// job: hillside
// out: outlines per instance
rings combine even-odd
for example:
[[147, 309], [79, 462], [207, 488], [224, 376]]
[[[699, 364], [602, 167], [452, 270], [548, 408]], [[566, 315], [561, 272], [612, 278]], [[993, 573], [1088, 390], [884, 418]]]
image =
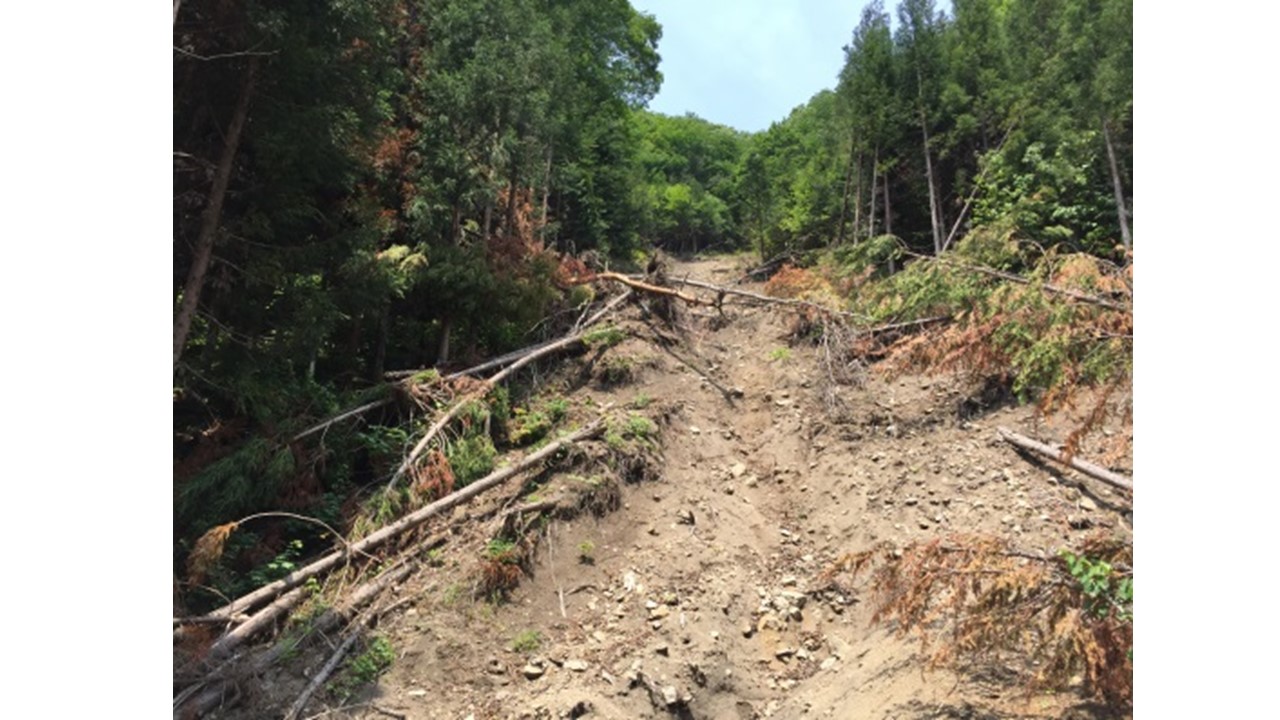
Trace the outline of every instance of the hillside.
[[[1132, 541], [1130, 499], [1105, 485], [1016, 452], [995, 433], [998, 427], [1061, 442], [1080, 415], [1045, 424], [1030, 407], [987, 393], [954, 374], [886, 378], [875, 364], [856, 363], [835, 377], [820, 345], [795, 337], [796, 309], [729, 294], [718, 308], [677, 305], [670, 323], [654, 314], [658, 297], [637, 292], [612, 321], [626, 338], [600, 351], [541, 363], [531, 380], [534, 397], [565, 402], [564, 427], [586, 423], [603, 408], [635, 429], [583, 447], [582, 454], [523, 476], [427, 524], [416, 537], [435, 538], [427, 563], [381, 595], [376, 629], [362, 632], [347, 661], [298, 717], [401, 718], [801, 718], [1097, 718], [1123, 715], [1085, 696], [1079, 676], [1064, 693], [1029, 692], [1028, 669], [1015, 652], [933, 666], [917, 635], [896, 633], [894, 622], [872, 621], [880, 602], [869, 573], [854, 575], [840, 569], [849, 556], [883, 547], [891, 556], [933, 539], [952, 544], [977, 535], [1004, 540], [1019, 552], [1048, 558], [1099, 533]], [[226, 706], [207, 717], [243, 718], [280, 717], [341, 642], [333, 635], [223, 689]], [[742, 280], [745, 259], [718, 257], [671, 264], [668, 275], [761, 294], [762, 283]], [[479, 592], [498, 543], [513, 536], [524, 554], [507, 593]], [[370, 658], [373, 636], [388, 662], [360, 677], [351, 658]], [[333, 601], [359, 577], [349, 573], [318, 595]], [[610, 460], [608, 444], [625, 445], [630, 465]], [[584, 473], [614, 465], [583, 491]], [[1096, 436], [1126, 432], [1112, 420]], [[512, 517], [511, 507], [534, 508]]]

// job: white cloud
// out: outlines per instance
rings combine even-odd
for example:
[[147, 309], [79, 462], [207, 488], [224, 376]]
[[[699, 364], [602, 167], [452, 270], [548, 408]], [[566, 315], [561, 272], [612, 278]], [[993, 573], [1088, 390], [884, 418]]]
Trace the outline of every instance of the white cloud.
[[653, 110], [670, 114], [692, 112], [712, 121], [751, 131], [760, 130], [781, 119], [820, 90], [833, 87], [843, 59], [842, 46], [848, 43], [863, 3], [822, 0], [795, 2], [752, 0], [632, 0], [635, 8], [655, 15], [665, 31], [659, 46], [665, 80], [659, 96], [650, 104]]

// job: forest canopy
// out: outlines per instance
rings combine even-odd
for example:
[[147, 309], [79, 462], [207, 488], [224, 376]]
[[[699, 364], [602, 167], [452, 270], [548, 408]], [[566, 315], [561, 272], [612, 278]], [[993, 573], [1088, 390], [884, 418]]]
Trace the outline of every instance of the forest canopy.
[[655, 246], [676, 253], [746, 250], [762, 260], [827, 248], [893, 261], [911, 254], [937, 256], [972, 238], [967, 247], [1005, 272], [1025, 270], [1028, 246], [1040, 255], [1082, 253], [1122, 266], [1132, 258], [1132, 3], [1128, 0], [956, 0], [945, 8], [930, 0], [869, 3], [844, 48], [844, 64], [830, 86], [761, 133], [746, 133], [689, 115], [672, 117], [645, 109], [661, 86], [659, 22], [622, 0], [287, 0], [283, 2], [190, 0], [175, 5], [173, 114], [175, 569], [184, 563], [194, 539], [215, 524], [282, 506], [339, 524], [350, 493], [376, 479], [377, 458], [404, 441], [387, 429], [336, 433], [320, 451], [290, 441], [319, 418], [387, 396], [386, 372], [414, 368], [454, 368], [543, 340], [543, 319], [582, 307], [582, 291], [562, 283], [566, 258], [576, 256], [597, 267], [632, 268]]

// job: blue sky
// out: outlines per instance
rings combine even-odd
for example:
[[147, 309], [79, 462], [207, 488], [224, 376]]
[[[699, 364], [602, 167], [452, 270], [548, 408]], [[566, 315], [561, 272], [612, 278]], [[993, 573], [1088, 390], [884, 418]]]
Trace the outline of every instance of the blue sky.
[[658, 48], [664, 80], [660, 93], [650, 102], [649, 109], [674, 116], [690, 112], [710, 121], [750, 132], [766, 129], [823, 89], [834, 88], [843, 60], [843, 47], [850, 42], [865, 1], [853, 0], [631, 0], [637, 10], [654, 15], [664, 28]]

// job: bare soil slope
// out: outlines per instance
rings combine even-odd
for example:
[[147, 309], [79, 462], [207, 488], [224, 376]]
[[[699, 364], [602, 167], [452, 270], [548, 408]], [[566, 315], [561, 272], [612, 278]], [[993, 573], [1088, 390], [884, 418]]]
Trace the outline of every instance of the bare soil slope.
[[[787, 343], [791, 316], [785, 309], [736, 303], [728, 298], [721, 319], [714, 311], [681, 309], [676, 328], [633, 322], [634, 336], [606, 354], [621, 381], [610, 387], [584, 381], [578, 360], [540, 381], [563, 390], [574, 406], [629, 405], [661, 420], [660, 478], [626, 485], [616, 511], [552, 523], [545, 531], [533, 570], [504, 605], [471, 599], [469, 582], [488, 537], [480, 528], [460, 533], [443, 551], [439, 567], [397, 589], [407, 604], [380, 626], [398, 654], [389, 673], [342, 705], [328, 695], [328, 717], [402, 718], [945, 718], [1108, 717], [1107, 712], [1071, 696], [1029, 696], [996, 666], [959, 673], [925, 668], [919, 641], [870, 622], [873, 602], [865, 587], [823, 587], [818, 577], [834, 558], [887, 541], [900, 544], [960, 532], [982, 532], [1015, 537], [1020, 548], [1053, 552], [1101, 526], [1128, 533], [1129, 516], [1103, 486], [1025, 460], [996, 438], [996, 425], [1061, 440], [1061, 430], [1036, 424], [1028, 407], [988, 406], [958, 379], [933, 377], [886, 381], [870, 370], [856, 383], [838, 387], [834, 404], [812, 345]], [[234, 712], [236, 717], [278, 716], [325, 658], [301, 658], [265, 679], [261, 692]], [[675, 264], [670, 274], [732, 285], [744, 264], [729, 257]]]

